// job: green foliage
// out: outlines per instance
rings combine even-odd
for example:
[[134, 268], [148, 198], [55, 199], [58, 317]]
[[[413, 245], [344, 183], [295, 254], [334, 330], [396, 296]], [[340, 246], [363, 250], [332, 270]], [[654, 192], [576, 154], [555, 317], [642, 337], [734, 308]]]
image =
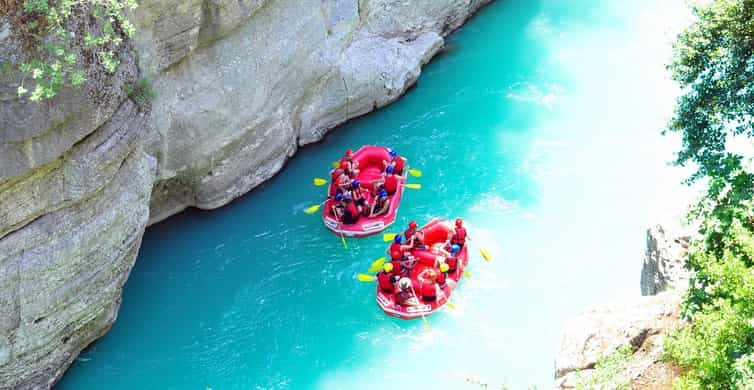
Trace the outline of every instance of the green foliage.
[[36, 43], [35, 48], [36, 52], [33, 59], [20, 65], [20, 69], [25, 75], [24, 80], [17, 90], [19, 95], [24, 95], [30, 92], [25, 85], [27, 78], [32, 78], [34, 85], [28, 98], [34, 102], [55, 97], [63, 86], [68, 85], [79, 88], [86, 80], [86, 75], [81, 68], [81, 61], [73, 47], [81, 41], [80, 32], [71, 31], [77, 20], [88, 29], [83, 33], [83, 46], [94, 53], [98, 62], [107, 73], [113, 74], [121, 63], [114, 49], [120, 46], [124, 40], [133, 36], [135, 29], [125, 16], [125, 10], [133, 10], [137, 6], [135, 0], [23, 0], [24, 19], [29, 21], [24, 24], [31, 32]]
[[686, 375], [677, 381], [677, 387], [693, 389], [737, 388], [753, 381], [754, 363], [751, 356], [754, 352], [754, 272], [751, 259], [754, 259], [754, 237], [749, 229], [744, 227], [741, 222], [733, 222], [719, 254], [700, 245], [693, 249], [690, 261], [698, 271], [685, 304], [694, 306], [685, 311], [693, 321], [693, 325], [683, 329], [667, 340], [665, 347], [667, 355], [675, 362], [688, 370]]
[[626, 390], [630, 389], [630, 380], [626, 374], [627, 365], [633, 353], [632, 347], [628, 344], [619, 348], [610, 354], [599, 359], [590, 375], [581, 380], [581, 371], [576, 373], [578, 381], [577, 390], [605, 389]]
[[690, 216], [701, 223], [700, 232], [703, 238], [691, 245], [687, 266], [695, 273], [682, 307], [682, 316], [694, 322], [668, 339], [665, 346], [667, 357], [685, 369], [685, 374], [674, 383], [678, 389], [711, 389], [754, 388], [754, 221], [752, 196], [754, 192], [754, 175], [746, 165], [747, 156], [731, 151], [731, 141], [754, 137], [754, 0], [714, 0], [706, 5], [695, 6], [693, 10], [698, 20], [679, 36], [674, 48], [674, 58], [669, 68], [686, 93], [679, 99], [668, 130], [682, 133], [683, 144], [676, 161], [679, 165], [694, 163], [699, 167], [689, 182], [705, 177], [708, 181], [707, 194], [692, 210]]
[[754, 0], [716, 0], [705, 6], [697, 6], [692, 9], [699, 20], [679, 36], [674, 46], [674, 58], [669, 67], [675, 80], [688, 92], [679, 98], [675, 114], [668, 129], [682, 133], [683, 147], [677, 157], [677, 163], [681, 165], [691, 162], [698, 164], [698, 170], [689, 180], [693, 181], [702, 177], [708, 177], [715, 182], [709, 186], [710, 199], [719, 200], [724, 203], [735, 203], [736, 199], [751, 199], [754, 176], [743, 168], [741, 155], [732, 152], [726, 147], [733, 136], [754, 136], [754, 91], [751, 87], [754, 80], [754, 71], [752, 67], [754, 48]]
[[141, 79], [136, 84], [130, 85], [126, 87], [126, 92], [131, 99], [136, 103], [141, 106], [147, 106], [151, 104], [151, 102], [155, 95], [155, 93], [149, 80], [145, 79]]

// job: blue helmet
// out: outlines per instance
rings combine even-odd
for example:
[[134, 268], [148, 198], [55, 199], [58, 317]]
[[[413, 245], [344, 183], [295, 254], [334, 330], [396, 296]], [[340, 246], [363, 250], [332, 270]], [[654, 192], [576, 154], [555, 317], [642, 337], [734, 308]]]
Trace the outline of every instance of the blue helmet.
[[343, 198], [343, 194], [341, 193], [337, 193], [335, 196], [335, 200], [337, 201], [341, 201]]
[[392, 165], [388, 165], [390, 166], [387, 166], [386, 171], [388, 174], [392, 174], [394, 171], [394, 169]]
[[358, 180], [353, 180], [351, 184], [353, 188], [354, 187], [359, 187], [360, 185], [360, 181]]
[[455, 244], [451, 246], [451, 252], [454, 253], [460, 251], [461, 247], [459, 245]]
[[400, 244], [402, 241], [402, 236], [400, 235], [396, 235], [394, 239], [394, 242]]
[[394, 150], [390, 150], [389, 154], [391, 157], [395, 157], [397, 156], [397, 152]]
[[386, 198], [388, 197], [388, 193], [384, 190], [382, 190], [379, 194], [380, 197], [382, 198]]

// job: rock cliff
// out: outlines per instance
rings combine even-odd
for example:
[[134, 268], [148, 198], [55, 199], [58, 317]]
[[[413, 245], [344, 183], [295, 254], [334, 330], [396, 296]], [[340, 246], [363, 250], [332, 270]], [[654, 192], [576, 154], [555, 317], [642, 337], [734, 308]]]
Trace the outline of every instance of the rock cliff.
[[610, 384], [598, 383], [592, 377], [600, 374], [594, 369], [600, 359], [610, 355], [623, 346], [630, 346], [631, 354], [611, 376], [613, 381], [624, 381], [633, 389], [672, 389], [672, 380], [678, 373], [677, 368], [661, 360], [663, 341], [672, 331], [684, 325], [679, 314], [679, 306], [688, 283], [689, 273], [683, 266], [689, 241], [692, 236], [680, 232], [666, 233], [662, 226], [658, 225], [647, 230], [647, 246], [641, 276], [641, 286], [642, 296], [627, 301], [593, 307], [566, 322], [562, 331], [560, 349], [555, 361], [556, 388], [562, 389], [599, 387], [612, 388]]
[[[131, 17], [138, 30], [136, 38], [117, 49], [122, 63], [116, 74], [107, 75], [91, 63], [81, 63], [88, 81], [82, 89], [65, 89], [51, 101], [33, 103], [15, 94], [23, 76], [5, 66], [0, 73], [0, 330], [0, 389], [50, 388], [84, 347], [107, 331], [117, 315], [122, 287], [133, 265], [145, 226], [191, 206], [214, 209], [241, 195], [275, 174], [299, 147], [318, 140], [338, 124], [392, 102], [416, 82], [422, 66], [443, 47], [443, 37], [456, 28], [488, 0], [143, 0]], [[10, 16], [0, 13], [0, 64], [18, 64], [26, 60], [27, 50]], [[156, 94], [148, 105], [134, 103], [126, 92], [141, 79], [149, 80]], [[1, 12], [14, 2], [0, 2]], [[74, 23], [88, 23], [83, 17]]]

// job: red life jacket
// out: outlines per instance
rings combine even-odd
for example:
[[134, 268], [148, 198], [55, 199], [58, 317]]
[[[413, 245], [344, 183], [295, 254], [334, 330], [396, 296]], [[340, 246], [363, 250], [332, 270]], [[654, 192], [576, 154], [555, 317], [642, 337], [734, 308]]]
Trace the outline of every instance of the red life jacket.
[[446, 285], [446, 280], [447, 274], [443, 272], [439, 272], [436, 280], [437, 284], [442, 288]]
[[394, 252], [400, 252], [402, 257], [401, 245], [401, 244], [394, 242], [391, 245], [390, 243], [389, 252], [391, 253], [391, 257]]
[[402, 268], [400, 258], [393, 260], [390, 262], [393, 266], [393, 268], [392, 273], [396, 275], [401, 275], [402, 271]]
[[436, 297], [436, 289], [435, 282], [431, 280], [425, 280], [422, 284], [421, 289], [421, 293], [422, 297]]
[[465, 243], [467, 233], [464, 227], [458, 227], [456, 228], [455, 229], [455, 233], [452, 238], [451, 240], [452, 244], [458, 245], [462, 247]]
[[458, 260], [457, 257], [447, 257], [446, 260], [446, 264], [448, 264], [449, 268], [449, 272], [455, 272], [457, 265]]
[[394, 170], [395, 173], [400, 174], [402, 171], [404, 167], [405, 160], [401, 157], [396, 157], [394, 161], [395, 161]]
[[391, 282], [391, 274], [383, 271], [381, 271], [377, 276], [379, 287], [386, 292], [393, 293], [394, 291], [394, 287], [392, 283]]
[[416, 230], [414, 229], [406, 229], [404, 232], [404, 236], [406, 240], [410, 240], [410, 239], [416, 232]]
[[394, 175], [386, 175], [384, 181], [384, 190], [390, 194], [395, 193], [397, 190], [398, 180], [396, 176]]
[[348, 203], [346, 210], [350, 215], [350, 217], [354, 220], [358, 219], [359, 215], [358, 207], [354, 204], [356, 203], [352, 201]]

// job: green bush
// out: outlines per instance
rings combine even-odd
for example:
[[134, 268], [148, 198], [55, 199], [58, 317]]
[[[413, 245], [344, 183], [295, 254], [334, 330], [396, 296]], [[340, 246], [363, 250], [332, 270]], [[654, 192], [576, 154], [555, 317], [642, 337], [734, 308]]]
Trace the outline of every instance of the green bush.
[[[24, 0], [20, 19], [25, 21], [23, 26], [32, 41], [34, 53], [30, 61], [20, 64], [19, 68], [24, 74], [23, 80], [17, 91], [19, 95], [28, 95], [33, 102], [52, 98], [66, 85], [78, 87], [87, 81], [86, 74], [81, 68], [81, 60], [72, 46], [82, 44], [85, 49], [93, 52], [97, 62], [106, 73], [113, 74], [121, 63], [116, 51], [122, 45], [124, 40], [132, 37], [135, 29], [125, 16], [125, 11], [135, 9], [137, 5], [135, 0]], [[73, 25], [79, 22], [88, 28], [81, 36], [71, 30]], [[95, 23], [89, 24], [89, 19]]]

